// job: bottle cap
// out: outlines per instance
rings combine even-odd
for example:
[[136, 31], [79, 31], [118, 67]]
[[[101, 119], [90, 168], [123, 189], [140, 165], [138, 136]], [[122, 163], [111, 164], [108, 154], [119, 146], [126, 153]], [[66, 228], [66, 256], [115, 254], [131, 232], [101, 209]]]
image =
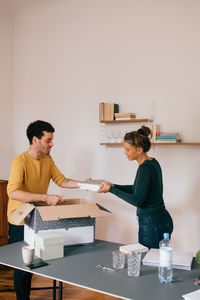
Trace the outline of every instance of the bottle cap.
[[169, 239], [169, 233], [164, 233], [163, 235], [164, 239]]

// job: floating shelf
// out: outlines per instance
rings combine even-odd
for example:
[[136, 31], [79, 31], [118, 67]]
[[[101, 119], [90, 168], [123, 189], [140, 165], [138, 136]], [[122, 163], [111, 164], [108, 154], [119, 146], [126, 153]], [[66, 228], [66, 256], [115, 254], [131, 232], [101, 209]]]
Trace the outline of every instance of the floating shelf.
[[105, 121], [107, 120], [100, 121], [100, 123], [108, 123], [106, 124], [111, 123], [116, 123], [114, 124], [119, 123], [131, 123], [136, 122], [134, 123], [139, 122], [150, 122], [154, 121], [151, 119], [145, 118], [143, 119], [138, 119], [122, 120], [111, 120]]
[[[185, 142], [169, 143], [159, 143], [154, 142], [150, 143], [153, 145], [157, 145], [161, 146], [165, 145], [170, 146], [168, 145], [173, 146], [182, 146], [186, 145], [191, 146], [200, 146], [200, 142]], [[123, 146], [123, 143], [100, 143], [100, 145], [102, 145], [110, 147], [118, 147]]]

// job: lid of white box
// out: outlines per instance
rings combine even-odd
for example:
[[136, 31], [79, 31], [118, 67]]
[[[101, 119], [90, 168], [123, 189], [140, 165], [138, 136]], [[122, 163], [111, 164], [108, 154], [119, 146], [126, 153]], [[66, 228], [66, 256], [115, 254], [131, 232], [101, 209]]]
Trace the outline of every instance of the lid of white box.
[[36, 234], [35, 235], [35, 246], [43, 247], [48, 245], [59, 244], [64, 244], [64, 235], [48, 230], [50, 231], [39, 232]]

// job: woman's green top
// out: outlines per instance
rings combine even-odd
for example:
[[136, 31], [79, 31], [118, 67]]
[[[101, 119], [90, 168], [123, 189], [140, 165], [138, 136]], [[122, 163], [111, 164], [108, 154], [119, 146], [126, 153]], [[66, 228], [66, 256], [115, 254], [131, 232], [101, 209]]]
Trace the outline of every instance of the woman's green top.
[[163, 197], [163, 188], [162, 173], [161, 168], [157, 160], [153, 158], [152, 160], [146, 160], [140, 165], [139, 165], [133, 185], [115, 185], [110, 187], [109, 191], [127, 202], [137, 207], [137, 216], [144, 215], [150, 215], [153, 213], [158, 213], [166, 208], [165, 207]]

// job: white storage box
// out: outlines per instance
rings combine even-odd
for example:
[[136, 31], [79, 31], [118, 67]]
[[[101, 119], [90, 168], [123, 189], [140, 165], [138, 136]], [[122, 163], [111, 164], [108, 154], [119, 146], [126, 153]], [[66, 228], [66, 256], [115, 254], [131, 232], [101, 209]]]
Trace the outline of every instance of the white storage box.
[[48, 260], [53, 259], [60, 258], [64, 256], [64, 235], [49, 231], [47, 232], [42, 232], [35, 234], [35, 255], [39, 257], [44, 260]]

